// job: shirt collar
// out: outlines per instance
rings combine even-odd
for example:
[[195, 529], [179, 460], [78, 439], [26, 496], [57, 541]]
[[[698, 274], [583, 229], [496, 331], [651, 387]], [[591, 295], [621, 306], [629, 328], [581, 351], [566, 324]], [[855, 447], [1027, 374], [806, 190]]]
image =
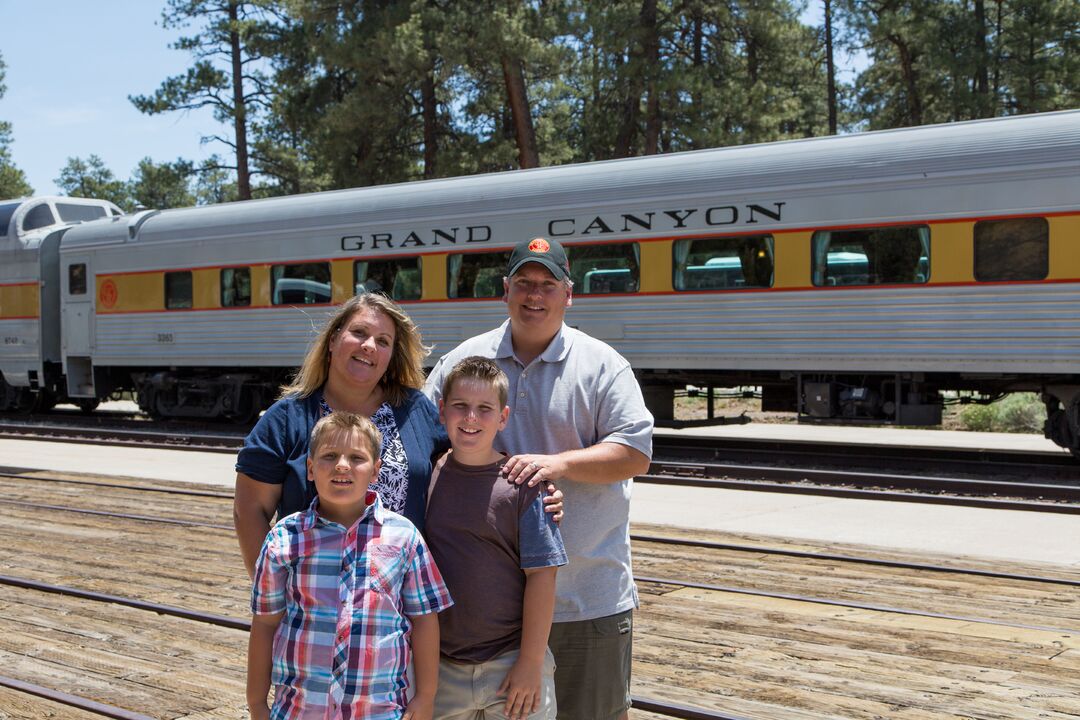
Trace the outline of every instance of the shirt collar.
[[[385, 523], [387, 512], [376, 491], [368, 490], [366, 497], [367, 506], [356, 524], [364, 523], [369, 519], [381, 525]], [[325, 524], [338, 524], [318, 515], [317, 509], [319, 500], [317, 495], [303, 514], [301, 522], [301, 531], [309, 530], [315, 527], [320, 521]]]
[[[560, 362], [566, 358], [570, 350], [573, 340], [573, 336], [568, 326], [563, 323], [554, 337], [546, 348], [539, 356], [540, 360], [550, 363]], [[498, 338], [497, 346], [493, 348], [494, 358], [514, 358], [510, 320], [508, 318], [500, 327], [501, 334]]]

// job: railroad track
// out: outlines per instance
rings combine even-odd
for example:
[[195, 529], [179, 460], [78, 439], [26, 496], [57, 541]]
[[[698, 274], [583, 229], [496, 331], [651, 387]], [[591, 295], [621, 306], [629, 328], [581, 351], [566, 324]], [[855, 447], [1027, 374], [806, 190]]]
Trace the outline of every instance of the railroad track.
[[[1060, 457], [1052, 455], [1046, 461], [1058, 471], [1049, 474], [1060, 479], [1053, 483], [1024, 480], [997, 480], [920, 475], [783, 466], [775, 464], [755, 465], [699, 461], [654, 460], [648, 474], [637, 477], [635, 481], [645, 483], [916, 503], [956, 505], [987, 508], [1074, 514], [1080, 514], [1080, 469], [1062, 465]], [[0, 422], [0, 437], [59, 440], [66, 442], [161, 449], [185, 449], [233, 454], [241, 447], [242, 436], [232, 432], [197, 432], [191, 429], [165, 430], [147, 429], [144, 422], [125, 426], [96, 427]], [[710, 441], [679, 447], [696, 448], [699, 456], [721, 454]], [[983, 472], [1000, 470], [1001, 464], [982, 465]], [[666, 445], [658, 449], [670, 455], [674, 446]], [[1040, 465], [1030, 469], [1043, 475]]]
[[[798, 592], [797, 587], [782, 593], [714, 581], [704, 568], [749, 563], [750, 568], [759, 564], [763, 556], [804, 560], [821, 566], [883, 568], [885, 572], [903, 572], [905, 577], [940, 577], [947, 588], [967, 577], [1003, 581], [1013, 588], [1059, 587], [1070, 592], [1080, 585], [1080, 576], [1068, 573], [1060, 576], [1013, 573], [994, 569], [908, 562], [875, 557], [811, 552], [796, 549], [737, 543], [709, 542], [667, 534], [634, 532], [634, 553], [647, 570], [636, 578], [647, 596], [663, 597], [677, 588], [727, 597], [741, 596], [766, 602], [785, 602], [808, 606], [921, 618], [929, 622], [947, 622], [966, 627], [972, 624], [1002, 626], [1009, 632], [1075, 633], [1075, 613], [1063, 614], [1047, 622], [1036, 610], [1023, 617], [1005, 617], [984, 611], [984, 601], [981, 596], [966, 607], [979, 612], [933, 611], [917, 606], [868, 602], [862, 586], [844, 597]], [[155, 523], [163, 528], [180, 522], [217, 531], [215, 536], [227, 542], [227, 515], [232, 493], [206, 489], [92, 479], [7, 475], [8, 497], [19, 484], [33, 483], [38, 487], [28, 492], [26, 501], [7, 498], [6, 505], [14, 511], [90, 513], [103, 522], [115, 521], [117, 530]], [[120, 604], [139, 612], [151, 613], [241, 631], [247, 628], [247, 620], [188, 607], [152, 602], [144, 599], [12, 575], [0, 577], [0, 583], [34, 593], [63, 594], [94, 603]], [[743, 720], [747, 718], [662, 699], [635, 697], [635, 709], [667, 716], [695, 720]], [[141, 507], [181, 507], [205, 519], [193, 520], [143, 513], [138, 514], [59, 504], [50, 497], [49, 486], [66, 487], [67, 496], [106, 506], [132, 504]], [[143, 720], [147, 717], [70, 694], [66, 699], [41, 693], [49, 688], [17, 687], [0, 678], [0, 685], [44, 697], [108, 717]], [[670, 577], [657, 570], [666, 562], [677, 560], [683, 551], [707, 552], [712, 561], [698, 560], [680, 567], [694, 568], [693, 577]], [[137, 530], [147, 538], [156, 538], [168, 530]], [[78, 574], [79, 582], [103, 582]], [[78, 487], [92, 488], [92, 493], [79, 493]], [[90, 573], [101, 572], [96, 562]], [[124, 500], [124, 494], [138, 498]]]
[[654, 438], [654, 459], [690, 462], [695, 461], [737, 463], [741, 465], [823, 467], [850, 469], [862, 465], [872, 468], [886, 467], [917, 473], [937, 473], [986, 475], [990, 473], [1025, 477], [1035, 472], [1044, 477], [1080, 478], [1080, 460], [1063, 451], [1003, 451], [988, 447], [979, 449], [907, 446], [861, 443], [846, 444], [806, 441], [657, 434]]

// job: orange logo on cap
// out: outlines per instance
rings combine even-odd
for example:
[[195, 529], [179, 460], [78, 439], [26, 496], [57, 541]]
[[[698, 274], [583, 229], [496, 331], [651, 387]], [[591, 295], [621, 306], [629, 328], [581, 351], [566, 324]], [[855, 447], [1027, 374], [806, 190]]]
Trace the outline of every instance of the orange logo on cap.
[[528, 248], [531, 252], [538, 253], [547, 253], [551, 249], [549, 244], [544, 238], [535, 238], [529, 243]]

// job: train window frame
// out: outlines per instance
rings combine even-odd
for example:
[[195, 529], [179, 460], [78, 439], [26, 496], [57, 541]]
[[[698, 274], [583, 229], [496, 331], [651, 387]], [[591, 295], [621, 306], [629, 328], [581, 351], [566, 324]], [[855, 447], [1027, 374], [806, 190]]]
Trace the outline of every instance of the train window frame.
[[[333, 301], [333, 292], [331, 268], [329, 261], [313, 262], [281, 263], [270, 266], [270, 287], [271, 305], [276, 306], [315, 305], [330, 305]], [[297, 302], [293, 300], [280, 300], [278, 290], [278, 283], [284, 280], [297, 280], [297, 286], [293, 291], [301, 291], [304, 296], [304, 302]], [[285, 274], [291, 269], [298, 268], [319, 268], [325, 276], [325, 281], [305, 275], [301, 276]], [[325, 300], [315, 299], [324, 296], [322, 292], [325, 288]]]
[[107, 217], [109, 214], [108, 208], [102, 205], [98, 205], [64, 202], [57, 202], [55, 206], [56, 210], [61, 222], [66, 223], [86, 222]]
[[68, 268], [68, 296], [85, 295], [87, 292], [87, 267], [86, 263], [72, 263]]
[[[640, 242], [626, 242], [608, 243], [578, 244], [565, 246], [574, 294], [580, 296], [586, 296], [616, 294], [633, 294], [639, 292], [641, 283], [640, 260]], [[624, 251], [624, 255], [621, 259], [614, 254], [620, 249]], [[615, 267], [602, 267], [614, 263]], [[584, 266], [593, 266], [586, 270]], [[620, 266], [620, 261], [626, 264]]]
[[[220, 269], [219, 274], [220, 302], [222, 307], [251, 307], [251, 266], [235, 266]], [[246, 283], [247, 294], [244, 298], [240, 292], [243, 288], [243, 280], [246, 276]], [[232, 273], [227, 282], [226, 273]]]
[[[385, 259], [377, 258], [353, 260], [353, 286], [355, 295], [371, 292], [380, 293], [397, 302], [417, 301], [421, 299], [423, 287], [423, 265], [422, 258], [418, 256]], [[385, 288], [388, 282], [390, 291]], [[415, 277], [410, 276], [415, 270]]]
[[[512, 250], [508, 249], [485, 252], [457, 253], [451, 253], [447, 255], [447, 299], [474, 299], [497, 300], [502, 298], [504, 294], [503, 280]], [[459, 286], [462, 281], [461, 273], [467, 261], [476, 261], [482, 259], [488, 259], [492, 261], [477, 268], [471, 284], [473, 295], [459, 295]], [[475, 292], [481, 281], [486, 282], [494, 282], [498, 290], [498, 295], [483, 295], [477, 296]]]
[[188, 310], [193, 308], [193, 272], [188, 270], [170, 271], [164, 273], [163, 284], [166, 310]]
[[[24, 232], [45, 228], [58, 224], [55, 213], [48, 203], [42, 203], [31, 208], [22, 218], [21, 225]], [[49, 221], [42, 223], [42, 215], [47, 216]]]
[[[773, 287], [775, 280], [775, 240], [773, 234], [758, 234], [731, 236], [714, 236], [676, 239], [672, 244], [672, 288], [677, 292], [730, 291], [767, 289]], [[746, 282], [746, 274], [743, 270], [743, 259], [737, 251], [734, 255], [714, 255], [700, 265], [689, 265], [690, 258], [695, 255], [693, 244], [711, 242], [722, 244], [743, 244], [753, 251], [755, 257], [768, 257], [770, 265], [767, 284]], [[714, 263], [716, 271], [709, 267], [712, 260], [726, 257], [734, 257], [739, 259], [738, 267], [740, 278], [729, 277], [727, 263]], [[700, 286], [690, 286], [686, 272], [702, 267]], [[718, 280], [722, 279], [724, 283], [715, 282], [710, 285], [707, 281], [711, 278]], [[757, 247], [750, 247], [750, 242], [755, 243]]]
[[[913, 223], [850, 229], [827, 229], [815, 231], [811, 237], [811, 281], [814, 287], [830, 288], [839, 287], [914, 286], [926, 285], [930, 281], [932, 269], [932, 234], [930, 226], [925, 223]], [[892, 277], [877, 280], [883, 273], [870, 271], [875, 261], [865, 252], [855, 253], [845, 250], [830, 248], [835, 235], [857, 236], [890, 233], [898, 231], [915, 231], [915, 241], [919, 244], [920, 254], [910, 269], [913, 271], [911, 280], [899, 280]], [[840, 274], [828, 273], [830, 256], [845, 254], [845, 258], [836, 257], [836, 265], [854, 263], [856, 256], [861, 255], [866, 267], [865, 279], [860, 281], [860, 274], [851, 275], [851, 281], [839, 282]], [[853, 237], [846, 244], [854, 242]], [[874, 239], [875, 244], [881, 240]]]
[[[1049, 275], [1049, 223], [1045, 217], [1025, 217], [977, 221], [973, 228], [973, 276], [976, 282], [1035, 282], [1045, 280]], [[1036, 224], [1040, 226], [1035, 234], [1026, 236], [1018, 240], [1014, 237], [985, 237], [987, 230], [996, 230], [1003, 233], [1023, 225], [1032, 227]], [[999, 245], [993, 251], [998, 252], [1005, 246], [1005, 252], [988, 258], [988, 251], [995, 242]], [[1032, 254], [1032, 243], [1038, 243], [1039, 255]], [[987, 268], [991, 261], [995, 264]]]

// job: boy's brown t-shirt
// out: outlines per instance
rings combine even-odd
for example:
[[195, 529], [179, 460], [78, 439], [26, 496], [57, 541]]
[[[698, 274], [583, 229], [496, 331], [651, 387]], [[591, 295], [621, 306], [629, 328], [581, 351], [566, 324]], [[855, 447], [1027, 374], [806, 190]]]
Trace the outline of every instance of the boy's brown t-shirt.
[[567, 561], [558, 529], [543, 510], [539, 486], [530, 488], [509, 483], [499, 472], [504, 461], [482, 466], [467, 466], [457, 462], [451, 454], [443, 463], [428, 503], [425, 538], [455, 604], [439, 614], [442, 656], [452, 660], [470, 663], [484, 662], [520, 646], [526, 569], [564, 565]]

